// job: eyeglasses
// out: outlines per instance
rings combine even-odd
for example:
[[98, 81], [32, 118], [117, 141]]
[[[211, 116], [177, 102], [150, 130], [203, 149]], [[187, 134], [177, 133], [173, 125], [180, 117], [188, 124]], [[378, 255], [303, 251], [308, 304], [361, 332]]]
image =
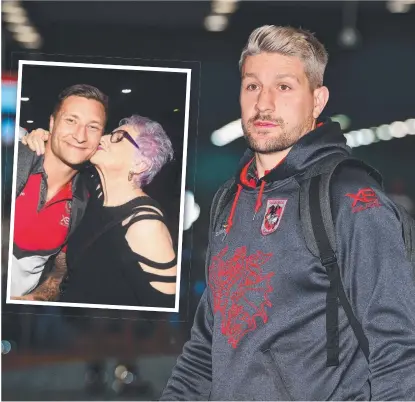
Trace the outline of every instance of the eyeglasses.
[[138, 149], [139, 149], [139, 146], [130, 134], [125, 130], [116, 130], [109, 134], [110, 136], [110, 142], [113, 143], [118, 143], [124, 139], [125, 138], [129, 141]]

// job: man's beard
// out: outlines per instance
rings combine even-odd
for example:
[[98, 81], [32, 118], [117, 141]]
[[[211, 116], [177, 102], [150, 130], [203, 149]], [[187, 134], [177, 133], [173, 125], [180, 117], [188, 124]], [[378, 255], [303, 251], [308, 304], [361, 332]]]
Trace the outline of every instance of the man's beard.
[[[246, 125], [242, 122], [242, 127], [244, 135], [250, 149], [255, 152], [263, 154], [269, 154], [283, 151], [292, 147], [301, 137], [312, 129], [313, 125], [314, 119], [311, 115], [303, 120], [302, 122], [288, 131], [285, 128], [285, 124], [283, 118], [276, 118], [276, 119], [269, 115], [262, 115], [258, 114], [249, 120]], [[275, 137], [275, 133], [270, 134], [270, 138], [265, 141], [256, 140], [252, 131], [253, 126], [256, 120], [271, 122], [277, 124], [281, 131]], [[271, 132], [264, 127], [260, 132], [266, 135]]]

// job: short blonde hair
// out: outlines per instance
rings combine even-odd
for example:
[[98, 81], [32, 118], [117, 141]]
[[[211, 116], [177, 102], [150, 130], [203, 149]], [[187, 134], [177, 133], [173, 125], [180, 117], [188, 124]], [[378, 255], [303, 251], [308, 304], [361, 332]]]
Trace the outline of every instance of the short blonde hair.
[[285, 27], [270, 25], [266, 25], [254, 30], [251, 34], [245, 47], [242, 52], [239, 64], [241, 72], [246, 57], [256, 55], [262, 52], [274, 53], [278, 53], [285, 56], [292, 56], [300, 58], [304, 62], [305, 68], [305, 72], [310, 84], [312, 90], [322, 86], [324, 74], [328, 59], [328, 54], [322, 43], [310, 32], [305, 30], [291, 27]]

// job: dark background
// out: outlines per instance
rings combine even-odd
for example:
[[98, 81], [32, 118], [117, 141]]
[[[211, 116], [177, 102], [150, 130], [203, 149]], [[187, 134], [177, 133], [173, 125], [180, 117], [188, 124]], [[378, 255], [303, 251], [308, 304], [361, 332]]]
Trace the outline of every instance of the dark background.
[[[324, 112], [324, 116], [346, 115], [349, 121], [347, 132], [415, 118], [415, 6], [405, 13], [390, 13], [386, 2], [239, 2], [236, 12], [229, 16], [229, 24], [223, 32], [209, 32], [204, 26], [204, 18], [210, 14], [214, 2], [42, 2], [22, 3], [44, 42], [36, 49], [26, 50], [3, 25], [3, 72], [9, 74], [13, 61], [12, 51], [30, 51], [35, 59], [41, 59], [38, 53], [131, 58], [150, 60], [201, 62], [200, 69], [193, 79], [198, 81], [198, 87], [192, 93], [195, 104], [192, 110], [193, 127], [189, 132], [189, 141], [186, 188], [194, 193], [195, 201], [200, 207], [200, 215], [190, 230], [184, 231], [182, 296], [181, 313], [177, 316], [136, 316], [117, 318], [69, 317], [58, 308], [55, 314], [41, 315], [42, 311], [33, 307], [30, 314], [3, 314], [3, 399], [72, 399], [145, 400], [158, 398], [184, 342], [188, 337], [193, 315], [204, 286], [204, 258], [206, 249], [209, 206], [215, 190], [232, 174], [245, 147], [244, 139], [240, 138], [223, 147], [212, 145], [211, 132], [240, 117], [238, 60], [242, 49], [251, 31], [260, 25], [273, 24], [300, 26], [313, 31], [326, 46], [330, 55], [325, 81], [330, 90], [330, 100]], [[385, 190], [414, 214], [415, 187], [413, 177], [414, 168], [415, 135], [409, 135], [353, 148], [354, 154], [379, 169], [385, 178]], [[141, 107], [151, 113], [159, 112], [162, 105], [166, 105], [168, 114], [175, 107], [177, 93], [168, 91], [162, 95], [150, 84]], [[11, 146], [3, 142], [4, 214], [3, 233], [7, 234]], [[339, 36], [345, 27], [356, 28], [360, 39], [353, 47], [341, 42]], [[8, 263], [4, 253], [2, 264]], [[42, 92], [42, 82], [36, 90]], [[172, 122], [176, 115], [171, 113]]]

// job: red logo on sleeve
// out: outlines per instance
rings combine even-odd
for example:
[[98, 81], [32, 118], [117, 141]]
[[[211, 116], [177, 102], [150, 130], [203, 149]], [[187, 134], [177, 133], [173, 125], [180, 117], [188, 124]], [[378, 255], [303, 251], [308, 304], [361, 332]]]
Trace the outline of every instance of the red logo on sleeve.
[[349, 193], [345, 195], [353, 200], [352, 209], [353, 213], [359, 212], [371, 208], [379, 207], [383, 205], [381, 205], [375, 192], [370, 188], [365, 188], [359, 190], [357, 194], [353, 194]]

